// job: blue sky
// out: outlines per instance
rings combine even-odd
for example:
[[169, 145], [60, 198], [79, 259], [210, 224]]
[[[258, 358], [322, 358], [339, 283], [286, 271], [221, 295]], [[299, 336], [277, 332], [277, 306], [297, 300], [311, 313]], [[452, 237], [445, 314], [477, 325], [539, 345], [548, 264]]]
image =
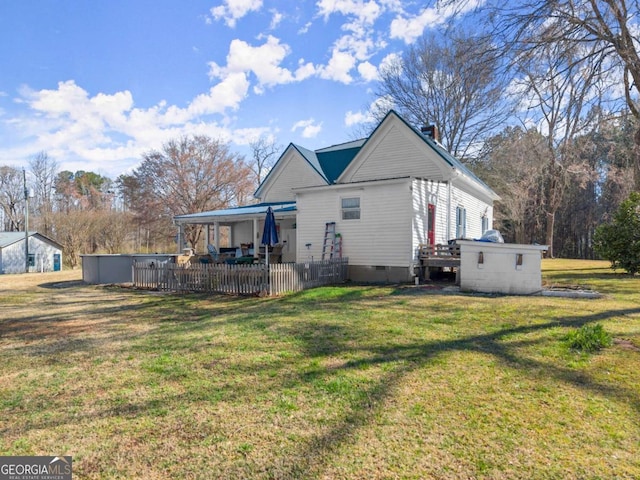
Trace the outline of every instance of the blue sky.
[[[163, 142], [182, 135], [205, 134], [230, 143], [232, 151], [247, 155], [249, 142], [266, 135], [285, 147], [290, 141], [314, 149], [352, 139], [372, 103], [378, 68], [426, 32], [451, 20], [452, 10], [437, 10], [420, 1], [380, 0], [328, 0], [306, 1], [274, 0], [1, 0], [0, 5], [0, 165], [27, 166], [28, 159], [44, 150], [66, 170], [90, 170], [114, 178], [138, 165], [143, 152], [160, 148]], [[464, 2], [468, 9], [478, 5], [482, 0]]]

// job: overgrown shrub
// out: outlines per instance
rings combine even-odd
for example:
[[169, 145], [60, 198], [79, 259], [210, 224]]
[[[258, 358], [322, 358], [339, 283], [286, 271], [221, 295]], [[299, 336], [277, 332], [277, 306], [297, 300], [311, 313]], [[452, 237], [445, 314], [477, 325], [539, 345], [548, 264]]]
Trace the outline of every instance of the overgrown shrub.
[[594, 237], [594, 250], [605, 259], [611, 261], [611, 268], [620, 268], [633, 275], [640, 271], [640, 192], [632, 192], [627, 200], [623, 201], [614, 215], [611, 223], [602, 225], [596, 229]]
[[572, 349], [590, 353], [594, 352], [611, 345], [612, 343], [612, 338], [610, 334], [604, 330], [601, 324], [595, 324], [593, 325], [584, 325], [578, 329], [571, 331], [567, 336], [567, 344]]

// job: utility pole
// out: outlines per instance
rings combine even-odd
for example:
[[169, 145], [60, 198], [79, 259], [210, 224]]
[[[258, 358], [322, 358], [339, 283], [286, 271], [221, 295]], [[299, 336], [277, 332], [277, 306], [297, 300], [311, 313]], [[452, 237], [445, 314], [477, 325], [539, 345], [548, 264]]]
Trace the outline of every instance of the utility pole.
[[29, 194], [26, 181], [26, 172], [23, 168], [23, 184], [24, 188], [25, 210], [25, 223], [24, 221], [25, 229], [25, 273], [29, 273], [29, 247], [28, 243], [29, 235], [28, 230], [29, 226], [28, 222], [29, 210]]

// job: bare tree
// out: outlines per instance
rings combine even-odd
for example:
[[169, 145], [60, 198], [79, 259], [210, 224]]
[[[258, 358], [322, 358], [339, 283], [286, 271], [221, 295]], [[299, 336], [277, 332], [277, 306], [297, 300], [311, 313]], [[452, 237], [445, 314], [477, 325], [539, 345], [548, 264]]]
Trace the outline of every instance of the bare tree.
[[474, 171], [489, 183], [502, 199], [496, 206], [495, 213], [496, 225], [502, 232], [506, 240], [518, 243], [530, 243], [543, 240], [544, 234], [544, 224], [540, 209], [544, 182], [542, 158], [547, 154], [547, 141], [536, 129], [525, 130], [519, 127], [508, 127], [503, 132], [487, 140], [480, 155], [470, 164]]
[[555, 215], [562, 204], [564, 192], [569, 181], [575, 181], [582, 174], [588, 174], [582, 167], [575, 139], [579, 135], [587, 133], [589, 128], [595, 128], [603, 108], [603, 94], [608, 76], [603, 72], [603, 66], [600, 58], [595, 56], [588, 57], [590, 61], [575, 61], [586, 53], [583, 46], [571, 48], [559, 43], [547, 43], [539, 46], [536, 50], [524, 52], [519, 57], [518, 73], [522, 76], [517, 80], [521, 88], [526, 108], [524, 122], [536, 124], [538, 128], [545, 137], [547, 146], [545, 154], [541, 158], [545, 174], [544, 193], [542, 200], [546, 217], [545, 222], [546, 227], [545, 242], [549, 247], [548, 255], [554, 257]]
[[80, 254], [87, 253], [93, 253], [97, 250], [92, 239], [94, 238], [96, 230], [96, 219], [95, 212], [76, 210], [72, 210], [68, 212], [59, 211], [53, 213], [52, 220], [55, 227], [54, 233], [57, 241], [64, 245], [64, 259], [66, 264], [71, 268], [75, 268], [79, 265], [80, 259]]
[[274, 140], [264, 136], [262, 136], [249, 143], [252, 153], [252, 159], [253, 161], [250, 167], [256, 178], [256, 185], [259, 185], [264, 179], [277, 160], [277, 154], [282, 150], [282, 146], [276, 144]]
[[[143, 162], [132, 174], [134, 180], [128, 183], [140, 189], [138, 193], [129, 192], [129, 197], [135, 201], [134, 210], [139, 214], [162, 219], [170, 224], [173, 216], [177, 215], [225, 208], [244, 203], [254, 187], [251, 177], [251, 171], [242, 158], [230, 152], [228, 145], [204, 136], [192, 136], [166, 142], [160, 151], [151, 151], [143, 155]], [[202, 229], [199, 225], [185, 231], [188, 242], [195, 248], [201, 236]]]
[[391, 102], [401, 115], [415, 126], [435, 124], [439, 130], [442, 144], [453, 154], [460, 157], [466, 157], [478, 151], [482, 141], [502, 126], [511, 111], [507, 95], [508, 78], [501, 74], [501, 62], [499, 52], [495, 50], [489, 40], [471, 36], [451, 30], [440, 34], [433, 33], [424, 36], [406, 51], [402, 58], [392, 62], [381, 70], [381, 81], [375, 96], [384, 100], [385, 112], [373, 112], [376, 117], [386, 114], [386, 107]]
[[52, 231], [51, 217], [53, 210], [55, 186], [55, 182], [58, 171], [58, 163], [43, 150], [33, 157], [29, 162], [30, 169], [33, 179], [31, 183], [34, 191], [34, 198], [31, 204], [35, 222], [38, 226], [38, 230], [45, 235], [51, 235]]
[[7, 166], [0, 166], [0, 207], [2, 211], [4, 219], [4, 224], [3, 229], [7, 231], [19, 231], [24, 228], [24, 189], [23, 172], [13, 167]]
[[[640, 84], [640, 56], [638, 52], [637, 21], [640, 14], [639, 0], [519, 0], [508, 2], [493, 0], [492, 5], [484, 5], [482, 11], [490, 13], [489, 17], [495, 24], [495, 38], [499, 39], [504, 51], [516, 51], [514, 58], [519, 58], [522, 52], [533, 52], [542, 47], [571, 52], [573, 67], [583, 64], [592, 65], [601, 64], [601, 75], [610, 72], [616, 75], [618, 84], [623, 85], [624, 89], [613, 89], [607, 93], [616, 92], [636, 119], [640, 119], [640, 101], [637, 94]], [[634, 135], [635, 148], [634, 173], [636, 189], [640, 191], [640, 125]], [[567, 73], [558, 69], [554, 74], [560, 78]], [[600, 80], [594, 76], [593, 81]]]

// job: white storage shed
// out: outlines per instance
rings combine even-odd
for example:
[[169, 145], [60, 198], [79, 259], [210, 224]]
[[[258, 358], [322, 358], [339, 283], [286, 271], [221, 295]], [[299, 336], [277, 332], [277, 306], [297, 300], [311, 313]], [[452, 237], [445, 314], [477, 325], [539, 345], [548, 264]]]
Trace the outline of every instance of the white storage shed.
[[25, 255], [25, 238], [28, 238], [28, 272], [44, 272], [57, 271], [61, 270], [62, 264], [62, 260], [63, 246], [51, 239], [36, 232], [29, 232], [27, 236], [24, 232], [0, 232], [0, 274], [19, 273], [25, 273], [26, 262]]

